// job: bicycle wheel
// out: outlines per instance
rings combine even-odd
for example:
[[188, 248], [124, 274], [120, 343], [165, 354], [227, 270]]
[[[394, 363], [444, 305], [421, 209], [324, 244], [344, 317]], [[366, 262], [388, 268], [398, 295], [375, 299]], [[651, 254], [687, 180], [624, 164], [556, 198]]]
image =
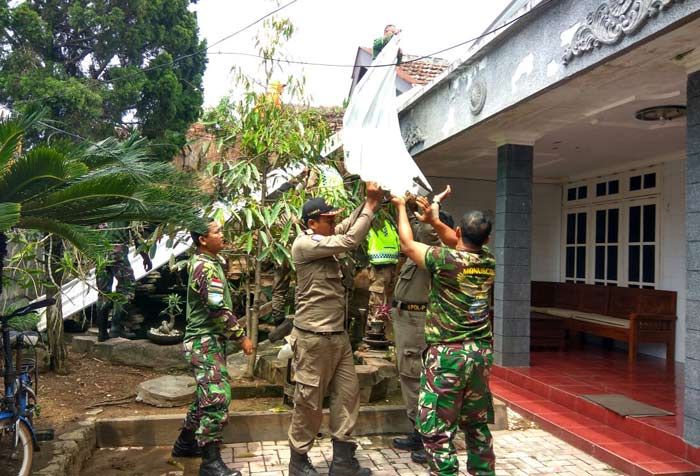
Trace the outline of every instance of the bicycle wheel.
[[3, 466], [3, 474], [10, 476], [29, 476], [31, 472], [32, 461], [33, 457], [33, 444], [30, 432], [25, 423], [20, 422], [17, 426], [17, 435], [14, 426], [10, 421], [4, 421], [0, 423], [0, 460]]

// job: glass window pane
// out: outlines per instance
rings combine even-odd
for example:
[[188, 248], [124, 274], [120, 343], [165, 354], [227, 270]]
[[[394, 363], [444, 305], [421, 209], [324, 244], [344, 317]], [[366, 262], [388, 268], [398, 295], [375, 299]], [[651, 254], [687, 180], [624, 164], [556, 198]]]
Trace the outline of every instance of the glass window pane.
[[645, 283], [655, 283], [655, 245], [645, 245], [643, 248], [643, 271], [642, 276]]
[[640, 229], [641, 225], [641, 206], [630, 207], [629, 228], [629, 242], [632, 243], [639, 242], [641, 237]]
[[595, 279], [605, 279], [605, 246], [596, 246], [595, 253]]
[[595, 224], [596, 243], [605, 243], [606, 221], [606, 210], [597, 210], [596, 213], [596, 226]]
[[596, 196], [598, 197], [605, 196], [607, 193], [607, 183], [605, 182], [601, 182], [603, 183], [598, 183], [596, 186]]
[[577, 217], [577, 244], [585, 244], [586, 242], [587, 227], [586, 226], [586, 213], [579, 213]]
[[578, 198], [579, 200], [587, 198], [587, 186], [582, 186], [578, 188]]
[[607, 271], [607, 280], [618, 281], [618, 246], [609, 246], [607, 252], [608, 250]]
[[656, 205], [645, 205], [643, 212], [643, 240], [646, 242], [655, 242], [656, 215]]
[[608, 235], [607, 237], [608, 243], [618, 243], [619, 214], [619, 209], [609, 209], [608, 212]]
[[567, 199], [568, 201], [572, 201], [576, 200], [576, 188], [569, 188], [567, 192]]
[[577, 248], [576, 261], [576, 279], [585, 279], [585, 272], [586, 248], [582, 246]]
[[619, 193], [619, 180], [613, 180], [608, 183], [608, 194], [611, 195]]
[[636, 191], [641, 190], [642, 186], [642, 179], [641, 175], [637, 176], [630, 177], [629, 182], [630, 180], [629, 187], [630, 191]]
[[656, 186], [656, 173], [651, 173], [649, 174], [645, 174], [644, 177], [644, 189], [655, 188]]
[[566, 272], [565, 274], [567, 278], [574, 278], [575, 262], [575, 247], [566, 247]]
[[635, 245], [633, 246], [629, 246], [629, 269], [628, 280], [634, 282], [638, 282], [640, 279], [640, 245]]
[[566, 244], [575, 244], [575, 237], [576, 215], [574, 214], [567, 214], [567, 223]]

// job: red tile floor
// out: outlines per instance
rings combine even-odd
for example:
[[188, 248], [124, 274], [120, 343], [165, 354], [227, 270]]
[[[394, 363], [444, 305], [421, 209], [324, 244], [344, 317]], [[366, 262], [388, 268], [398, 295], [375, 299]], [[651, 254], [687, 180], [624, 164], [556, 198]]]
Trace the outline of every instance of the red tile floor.
[[[667, 366], [665, 360], [639, 354], [637, 362], [628, 363], [626, 353], [587, 346], [586, 350], [573, 350], [561, 352], [532, 352], [531, 366], [524, 368], [509, 368], [495, 367], [491, 384], [494, 395], [525, 415], [535, 420], [543, 428], [593, 456], [630, 475], [700, 475], [700, 449], [683, 442], [683, 364]], [[674, 413], [665, 417], [624, 417], [586, 400], [581, 394], [617, 393]]]

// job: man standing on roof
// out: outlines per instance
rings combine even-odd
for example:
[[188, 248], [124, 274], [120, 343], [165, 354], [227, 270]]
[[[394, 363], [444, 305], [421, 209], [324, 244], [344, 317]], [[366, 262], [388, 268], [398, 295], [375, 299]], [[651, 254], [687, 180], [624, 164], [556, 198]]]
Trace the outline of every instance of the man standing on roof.
[[489, 297], [495, 278], [495, 259], [486, 246], [491, 232], [491, 224], [481, 211], [466, 212], [455, 231], [442, 224], [425, 200], [420, 200], [426, 214], [426, 220], [435, 229], [444, 245], [430, 246], [414, 241], [403, 198], [395, 196], [392, 200], [398, 211], [398, 227], [402, 250], [420, 268], [428, 270], [431, 276], [431, 286], [426, 315], [425, 336], [428, 346], [423, 355], [423, 367], [418, 404], [417, 428], [422, 437], [430, 468], [430, 476], [455, 476], [459, 474], [457, 457], [453, 443], [454, 434], [459, 426], [465, 433], [468, 453], [467, 471], [475, 475], [495, 475], [495, 458], [491, 433], [487, 425], [492, 418], [492, 400], [488, 382], [492, 361], [492, 333], [490, 321]]
[[[390, 24], [385, 27], [384, 31], [383, 36], [374, 40], [373, 47], [373, 55], [372, 60], [376, 59], [379, 54], [382, 50], [389, 42], [393, 37], [393, 36], [401, 32], [394, 24]], [[402, 57], [402, 52], [399, 48], [397, 56], [397, 63], [401, 63]]]
[[366, 183], [366, 201], [340, 224], [335, 225], [335, 217], [339, 211], [328, 205], [323, 198], [315, 198], [307, 201], [302, 207], [302, 221], [307, 230], [295, 239], [292, 249], [292, 259], [297, 271], [296, 310], [290, 342], [293, 353], [292, 361], [296, 383], [293, 414], [289, 432], [290, 450], [289, 476], [318, 476], [307, 455], [319, 431], [322, 419], [322, 402], [327, 391], [331, 394], [330, 411], [330, 430], [333, 441], [333, 459], [329, 469], [329, 476], [370, 476], [371, 470], [361, 467], [355, 456], [356, 445], [351, 439], [359, 411], [359, 384], [354, 365], [352, 350], [345, 322], [345, 294], [337, 255], [357, 248], [366, 237], [375, 211], [381, 203], [383, 192], [375, 184]]

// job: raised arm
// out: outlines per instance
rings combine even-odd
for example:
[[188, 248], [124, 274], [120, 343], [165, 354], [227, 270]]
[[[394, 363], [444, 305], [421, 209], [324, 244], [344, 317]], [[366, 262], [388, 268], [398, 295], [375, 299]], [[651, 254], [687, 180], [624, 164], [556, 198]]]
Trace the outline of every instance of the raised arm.
[[419, 220], [430, 224], [434, 229], [443, 243], [450, 248], [455, 248], [458, 242], [458, 238], [455, 231], [440, 221], [439, 216], [439, 209], [437, 203], [430, 204], [425, 197], [418, 197], [416, 200], [420, 208], [423, 208], [423, 215], [419, 216]]
[[413, 234], [407, 214], [404, 197], [393, 197], [392, 202], [396, 208], [397, 212], [397, 217], [398, 231], [402, 252], [413, 261], [421, 268], [425, 269], [425, 255], [429, 246], [414, 240]]

